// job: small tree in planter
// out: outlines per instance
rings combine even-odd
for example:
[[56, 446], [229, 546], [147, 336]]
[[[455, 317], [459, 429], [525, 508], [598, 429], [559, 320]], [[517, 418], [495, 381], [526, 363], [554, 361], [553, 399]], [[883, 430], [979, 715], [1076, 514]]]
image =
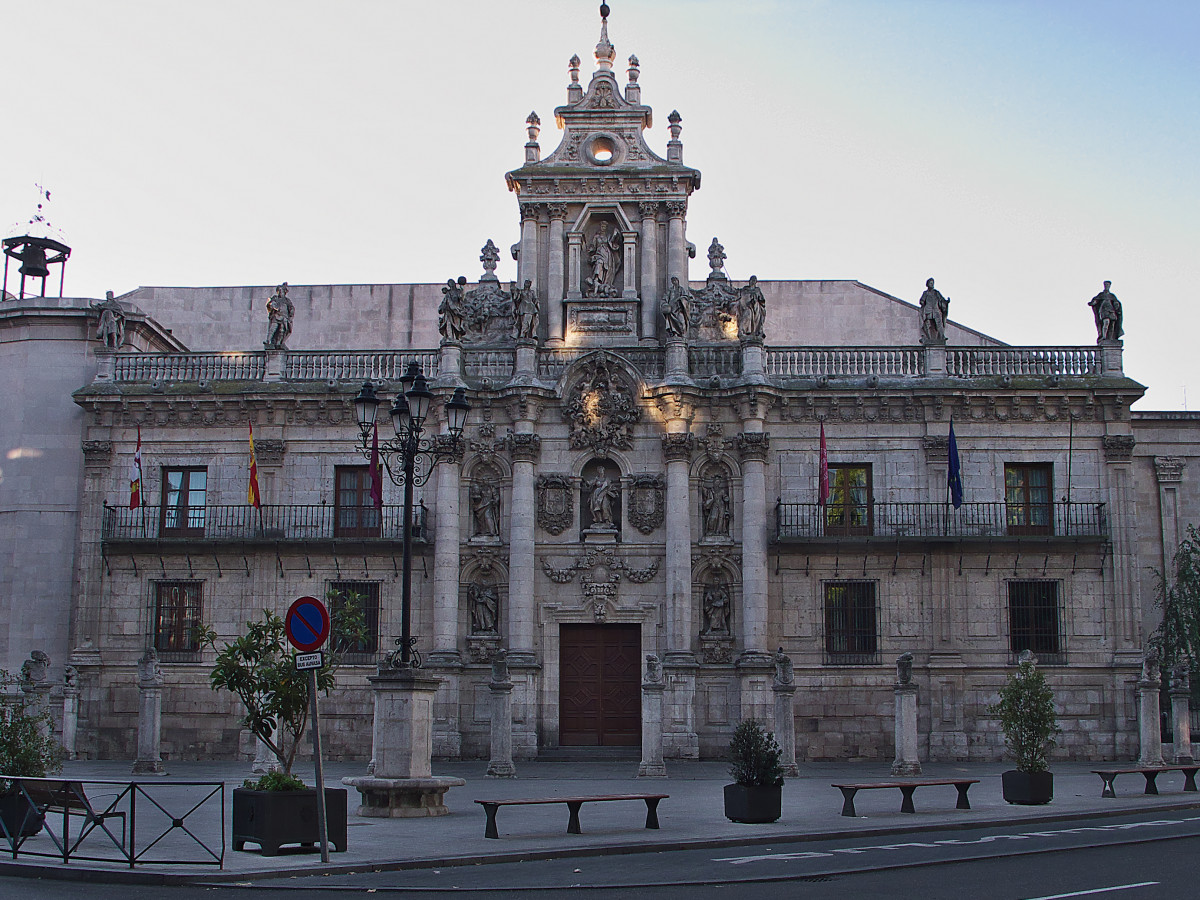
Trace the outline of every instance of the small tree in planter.
[[[0, 695], [16, 696], [11, 702], [0, 701], [0, 775], [19, 777], [45, 777], [60, 771], [64, 754], [61, 746], [53, 737], [53, 724], [47, 712], [31, 702], [17, 690], [18, 682], [7, 670], [0, 669]], [[43, 817], [11, 780], [3, 779], [0, 783], [0, 837], [14, 838], [36, 834], [42, 829]]]
[[730, 774], [735, 783], [724, 787], [725, 814], [731, 821], [746, 823], [767, 823], [776, 821], [780, 817], [783, 774], [781, 763], [781, 751], [773, 735], [757, 720], [750, 718], [738, 723], [730, 742]]
[[1020, 654], [1017, 671], [1011, 675], [999, 692], [1000, 700], [988, 710], [998, 718], [1006, 737], [1006, 746], [1016, 765], [1016, 769], [1002, 773], [1003, 798], [1009, 803], [1031, 805], [1049, 803], [1053, 796], [1053, 775], [1048, 770], [1048, 749], [1059, 729], [1053, 701], [1053, 692], [1036, 666], [1036, 659], [1027, 649]]
[[[263, 855], [275, 855], [282, 843], [316, 843], [319, 824], [316, 809], [316, 792], [290, 773], [308, 722], [310, 705], [309, 673], [297, 671], [282, 617], [265, 609], [261, 620], [247, 622], [245, 633], [218, 649], [216, 633], [209, 627], [201, 634], [201, 643], [218, 651], [209, 682], [214, 690], [228, 690], [237, 696], [246, 710], [241, 722], [274, 753], [282, 771], [263, 776], [256, 782], [246, 781], [243, 788], [233, 790], [233, 848], [240, 851], [247, 840], [261, 845]], [[360, 597], [352, 595], [334, 606], [325, 666], [316, 672], [317, 691], [327, 695], [335, 685], [334, 673], [346, 648], [356, 647], [365, 637], [365, 622]], [[326, 816], [329, 841], [339, 850], [346, 850], [346, 790], [326, 788]]]

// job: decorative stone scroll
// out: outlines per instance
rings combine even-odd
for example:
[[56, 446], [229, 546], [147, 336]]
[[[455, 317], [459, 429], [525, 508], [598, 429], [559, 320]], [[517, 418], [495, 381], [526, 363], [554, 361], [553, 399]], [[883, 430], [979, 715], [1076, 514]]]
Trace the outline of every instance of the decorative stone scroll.
[[626, 449], [631, 446], [632, 428], [640, 419], [641, 415], [634, 398], [634, 385], [614, 359], [600, 353], [582, 364], [578, 376], [564, 395], [563, 417], [569, 423], [571, 446], [576, 449], [589, 448], [601, 452], [616, 448]]
[[550, 534], [556, 536], [562, 534], [574, 522], [574, 489], [570, 479], [562, 475], [543, 475], [538, 478], [536, 489], [536, 517], [538, 526]]
[[665, 519], [665, 498], [666, 486], [665, 479], [660, 475], [633, 475], [630, 481], [630, 494], [628, 516], [629, 522], [643, 534], [650, 534], [662, 525]]

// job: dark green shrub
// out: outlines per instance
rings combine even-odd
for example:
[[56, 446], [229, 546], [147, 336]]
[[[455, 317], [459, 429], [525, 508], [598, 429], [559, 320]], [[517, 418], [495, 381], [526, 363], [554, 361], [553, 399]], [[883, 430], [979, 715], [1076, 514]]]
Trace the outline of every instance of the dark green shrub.
[[738, 785], [749, 786], [773, 787], [783, 784], [783, 771], [780, 764], [781, 752], [772, 732], [767, 731], [758, 720], [751, 718], [738, 723], [729, 745], [730, 761], [730, 775]]

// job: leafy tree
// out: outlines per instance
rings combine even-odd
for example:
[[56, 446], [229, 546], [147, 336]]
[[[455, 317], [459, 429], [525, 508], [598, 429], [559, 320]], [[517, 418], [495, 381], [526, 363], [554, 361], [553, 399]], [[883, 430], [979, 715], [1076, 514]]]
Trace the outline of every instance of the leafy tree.
[[781, 751], [772, 732], [767, 731], [761, 722], [752, 718], [741, 721], [736, 728], [730, 742], [730, 774], [737, 784], [750, 787], [775, 787], [783, 784], [783, 772], [780, 763]]
[[1006, 737], [1006, 745], [1015, 762], [1017, 771], [1028, 773], [1045, 772], [1048, 768], [1048, 746], [1059, 730], [1053, 699], [1053, 693], [1042, 672], [1038, 670], [1033, 655], [1026, 651], [1021, 654], [1016, 673], [1011, 674], [999, 693], [999, 702], [988, 708], [991, 714], [997, 716]]
[[[63, 749], [53, 736], [53, 724], [48, 713], [26, 699], [23, 694], [18, 693], [14, 701], [0, 704], [0, 774], [29, 777], [43, 777], [60, 771], [63, 757]], [[17, 679], [5, 670], [0, 669], [0, 693], [9, 694], [18, 686]], [[7, 783], [0, 786], [6, 788]]]
[[1186, 661], [1194, 671], [1200, 661], [1200, 533], [1194, 525], [1189, 525], [1184, 538], [1176, 551], [1173, 562], [1173, 577], [1169, 579], [1161, 572], [1156, 570], [1157, 589], [1156, 604], [1162, 611], [1162, 620], [1151, 639], [1159, 651], [1164, 669], [1169, 669], [1178, 661]]
[[[285, 774], [289, 775], [308, 721], [310, 702], [308, 673], [296, 671], [292, 649], [286, 638], [284, 619], [269, 610], [264, 610], [262, 620], [246, 622], [246, 632], [217, 649], [217, 633], [207, 626], [200, 632], [201, 644], [212, 646], [217, 653], [209, 681], [214, 690], [228, 690], [240, 699], [245, 710], [241, 723], [266, 744], [276, 757]], [[335, 684], [334, 672], [343, 658], [338, 647], [355, 647], [365, 636], [365, 619], [360, 595], [353, 595], [336, 605], [331, 623], [331, 639], [326, 646], [326, 663], [317, 673], [317, 690], [327, 695]]]

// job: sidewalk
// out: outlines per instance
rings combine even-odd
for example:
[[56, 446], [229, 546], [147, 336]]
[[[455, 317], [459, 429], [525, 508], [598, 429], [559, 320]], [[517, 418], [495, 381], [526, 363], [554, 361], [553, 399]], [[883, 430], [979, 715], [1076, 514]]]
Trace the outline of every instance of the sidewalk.
[[[832, 783], [891, 779], [888, 763], [802, 763], [800, 776], [784, 783], [782, 819], [771, 825], [740, 825], [724, 818], [722, 788], [729, 780], [724, 762], [667, 761], [667, 778], [636, 778], [637, 761], [569, 762], [517, 762], [517, 778], [486, 778], [486, 761], [434, 763], [434, 774], [463, 777], [468, 783], [446, 794], [450, 816], [420, 819], [356, 818], [357, 792], [349, 789], [348, 851], [330, 853], [330, 866], [321, 865], [319, 851], [283, 851], [278, 857], [262, 857], [256, 849], [233, 852], [228, 835], [232, 792], [248, 775], [248, 762], [169, 762], [169, 776], [137, 780], [161, 786], [176, 781], [222, 781], [226, 783], [226, 848], [223, 866], [140, 864], [133, 871], [121, 864], [29, 858], [0, 859], [0, 873], [79, 879], [157, 882], [242, 881], [283, 876], [473, 864], [550, 857], [640, 852], [813, 837], [911, 832], [929, 829], [1091, 818], [1148, 811], [1200, 807], [1200, 793], [1182, 793], [1183, 775], [1175, 771], [1158, 777], [1159, 796], [1146, 796], [1141, 775], [1126, 775], [1116, 780], [1117, 799], [1101, 799], [1101, 779], [1090, 771], [1102, 763], [1055, 763], [1055, 799], [1047, 807], [1011, 807], [1001, 798], [1002, 763], [925, 763], [924, 778], [965, 777], [980, 779], [970, 790], [971, 811], [955, 810], [956, 792], [952, 785], [919, 788], [914, 795], [916, 814], [901, 814], [899, 790], [863, 791], [854, 799], [858, 818], [841, 817], [842, 796]], [[640, 801], [584, 804], [580, 814], [582, 835], [568, 835], [566, 805], [501, 807], [497, 819], [500, 840], [484, 839], [485, 812], [473, 800], [655, 792], [671, 795], [659, 805], [660, 831], [644, 829], [645, 804]], [[68, 778], [129, 780], [129, 762], [68, 762], [62, 774]], [[326, 786], [340, 786], [342, 776], [364, 774], [362, 763], [327, 763]], [[219, 844], [220, 823], [214, 809], [189, 825]], [[311, 784], [314, 777], [310, 766], [298, 766], [295, 773]]]

